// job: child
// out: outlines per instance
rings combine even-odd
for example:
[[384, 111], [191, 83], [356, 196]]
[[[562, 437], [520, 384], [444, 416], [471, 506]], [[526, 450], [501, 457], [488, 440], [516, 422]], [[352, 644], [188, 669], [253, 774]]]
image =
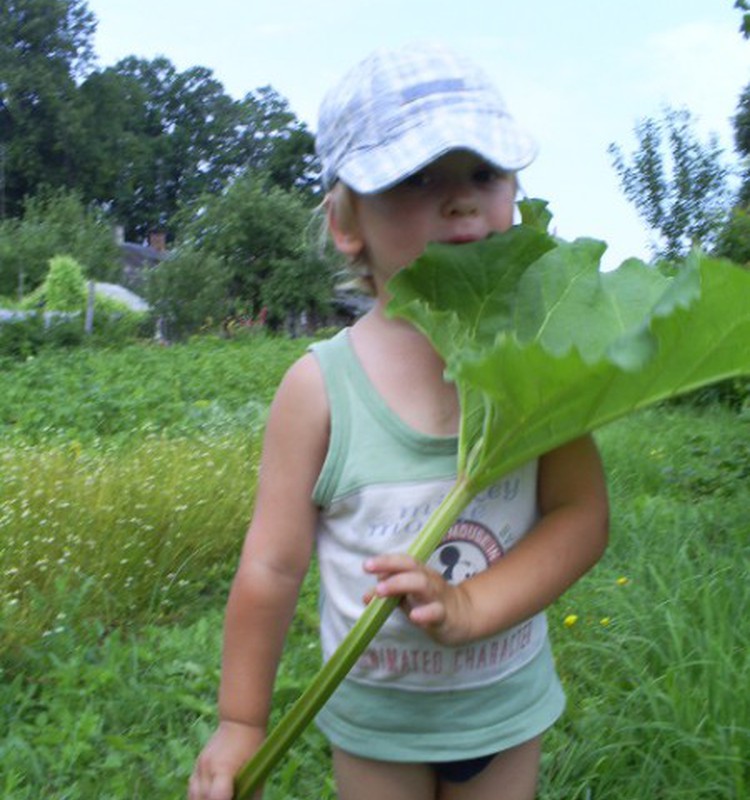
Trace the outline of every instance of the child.
[[513, 221], [517, 171], [532, 161], [536, 150], [484, 76], [463, 59], [437, 46], [414, 46], [395, 52], [378, 52], [356, 67], [322, 104], [317, 145], [323, 168], [328, 226], [334, 245], [361, 270], [374, 295], [374, 307], [350, 328], [311, 349], [285, 376], [270, 411], [254, 515], [228, 602], [218, 729], [199, 757], [190, 784], [190, 800], [230, 800], [233, 776], [265, 736], [275, 673], [301, 584], [316, 545], [322, 581], [321, 630], [324, 654], [328, 658], [372, 596], [399, 596], [402, 602], [316, 720], [332, 744], [334, 769], [341, 800], [531, 800], [536, 791], [542, 733], [562, 714], [564, 698], [550, 654], [544, 609], [600, 559], [607, 540], [607, 498], [599, 457], [589, 437], [574, 441], [527, 465], [475, 499], [425, 567], [403, 553], [455, 478], [459, 411], [455, 387], [443, 379], [443, 363], [424, 336], [405, 321], [386, 317], [387, 279], [414, 260], [431, 240], [461, 245], [507, 229]]

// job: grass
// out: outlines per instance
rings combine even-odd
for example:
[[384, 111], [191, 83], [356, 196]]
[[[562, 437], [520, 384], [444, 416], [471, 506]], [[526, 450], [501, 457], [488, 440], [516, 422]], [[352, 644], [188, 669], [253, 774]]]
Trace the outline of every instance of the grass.
[[286, 368], [304, 349], [308, 341], [269, 337], [260, 334], [237, 341], [206, 337], [168, 347], [136, 344], [106, 351], [94, 348], [76, 348], [65, 351], [49, 350], [21, 362], [0, 358], [0, 434], [7, 439], [19, 439], [25, 443], [75, 440], [87, 445], [103, 438], [108, 444], [132, 441], [133, 437], [154, 433], [174, 435], [231, 431], [240, 435], [261, 416]]
[[0, 575], [0, 622], [6, 654], [56, 633], [73, 620], [83, 621], [93, 611], [108, 627], [167, 617], [208, 586], [215, 572], [237, 554], [251, 512], [260, 434], [250, 430], [244, 440], [228, 437], [174, 439], [148, 435], [129, 447], [85, 452], [78, 443], [0, 447]]
[[[651, 411], [603, 430], [599, 437], [608, 468], [613, 502], [611, 547], [600, 566], [558, 602], [551, 615], [558, 662], [569, 697], [567, 718], [549, 736], [544, 798], [598, 798], [642, 796], [652, 798], [741, 798], [750, 796], [750, 691], [746, 680], [750, 670], [750, 601], [744, 587], [750, 545], [750, 523], [745, 512], [750, 498], [750, 423], [716, 411], [698, 415], [686, 410], [679, 412]], [[579, 620], [569, 628], [561, 621], [573, 613]]]
[[[78, 358], [43, 356], [16, 372], [14, 396], [26, 385], [25, 405], [0, 392], [4, 434], [0, 459], [0, 796], [15, 800], [126, 800], [183, 798], [192, 761], [214, 726], [224, 600], [251, 507], [261, 425], [271, 386], [303, 345], [271, 342], [223, 343], [198, 341], [178, 351], [130, 348], [119, 356], [89, 352]], [[598, 434], [608, 473], [613, 506], [611, 546], [601, 564], [550, 609], [549, 618], [558, 666], [568, 695], [567, 714], [546, 738], [541, 800], [608, 800], [614, 798], [739, 800], [750, 796], [750, 602], [745, 586], [750, 544], [750, 420], [715, 408], [701, 411], [685, 407], [644, 412], [608, 427]], [[307, 684], [318, 665], [315, 573], [308, 579], [280, 669], [274, 706], [277, 719]], [[266, 800], [334, 798], [327, 747], [319, 732], [311, 728], [273, 775]], [[45, 382], [39, 395], [32, 391], [41, 359], [66, 389]], [[134, 386], [157, 386], [161, 374], [172, 389], [155, 389], [167, 407], [152, 403], [150, 391], [128, 397]], [[64, 407], [49, 414], [45, 430], [29, 429], [32, 419], [43, 419], [50, 391]], [[88, 414], [75, 409], [92, 402], [92, 375], [103, 381]]]

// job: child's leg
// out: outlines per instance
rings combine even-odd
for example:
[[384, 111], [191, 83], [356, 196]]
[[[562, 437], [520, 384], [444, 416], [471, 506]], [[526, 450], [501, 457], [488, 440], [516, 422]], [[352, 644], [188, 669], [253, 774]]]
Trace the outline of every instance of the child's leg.
[[435, 800], [437, 781], [433, 770], [428, 765], [379, 761], [358, 757], [334, 748], [333, 753], [333, 763], [339, 800]]
[[477, 775], [464, 783], [440, 782], [437, 797], [441, 800], [533, 800], [536, 794], [541, 754], [541, 736], [503, 752], [495, 756], [488, 766]]

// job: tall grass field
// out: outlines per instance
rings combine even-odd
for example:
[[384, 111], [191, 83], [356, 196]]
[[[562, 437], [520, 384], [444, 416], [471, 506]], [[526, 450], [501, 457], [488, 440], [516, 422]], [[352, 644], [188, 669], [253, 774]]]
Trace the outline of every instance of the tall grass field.
[[[0, 363], [0, 799], [9, 800], [170, 800], [183, 797], [194, 758], [214, 727], [223, 607], [252, 505], [266, 407], [282, 374], [308, 343], [261, 336], [229, 341], [205, 338], [167, 348], [137, 344], [123, 349], [42, 353], [29, 361]], [[699, 409], [683, 403], [640, 412], [597, 432], [608, 475], [612, 507], [611, 546], [601, 563], [549, 610], [550, 632], [569, 703], [564, 717], [545, 738], [541, 800], [747, 800], [750, 782], [750, 417], [715, 406]], [[268, 800], [325, 800], [335, 797], [326, 742], [313, 726], [274, 773], [265, 793]], [[280, 669], [274, 703], [276, 719], [295, 700], [319, 666], [314, 566], [305, 586]]]

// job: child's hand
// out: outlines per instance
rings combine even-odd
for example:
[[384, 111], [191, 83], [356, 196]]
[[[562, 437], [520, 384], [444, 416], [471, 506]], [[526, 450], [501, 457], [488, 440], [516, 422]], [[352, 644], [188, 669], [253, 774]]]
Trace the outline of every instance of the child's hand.
[[439, 573], [406, 554], [388, 554], [367, 559], [364, 564], [365, 571], [376, 576], [379, 582], [364, 598], [366, 603], [376, 597], [402, 596], [401, 605], [411, 622], [424, 630], [433, 638], [441, 643], [454, 645], [467, 641], [470, 637], [471, 610], [468, 595], [459, 585], [450, 585]]
[[[189, 782], [188, 800], [232, 800], [234, 793], [234, 777], [262, 743], [266, 733], [261, 729], [236, 722], [222, 721], [198, 758]], [[261, 790], [254, 796], [254, 800], [260, 800]]]

